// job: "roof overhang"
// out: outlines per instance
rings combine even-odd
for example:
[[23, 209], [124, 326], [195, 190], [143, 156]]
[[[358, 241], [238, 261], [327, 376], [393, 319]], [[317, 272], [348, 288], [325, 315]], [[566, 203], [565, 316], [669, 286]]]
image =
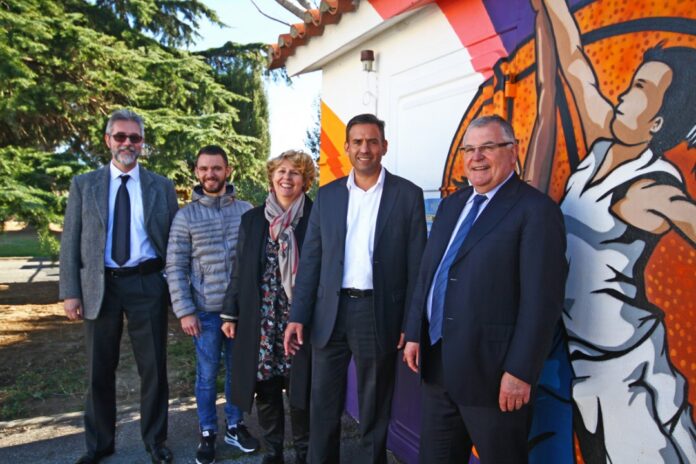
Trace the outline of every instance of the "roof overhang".
[[[356, 0], [322, 0], [319, 9], [305, 11], [304, 23], [293, 24], [289, 33], [279, 35], [278, 43], [269, 46], [269, 68], [273, 69], [285, 66], [289, 75], [296, 75], [321, 69], [325, 64], [407, 18], [422, 6], [433, 2], [435, 0], [393, 0], [387, 3], [383, 0], [364, 1]], [[388, 20], [382, 17], [388, 14]]]

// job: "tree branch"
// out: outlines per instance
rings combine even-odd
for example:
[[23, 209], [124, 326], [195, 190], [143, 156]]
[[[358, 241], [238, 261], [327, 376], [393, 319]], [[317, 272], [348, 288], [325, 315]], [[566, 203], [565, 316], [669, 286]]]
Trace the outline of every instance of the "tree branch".
[[305, 10], [303, 10], [289, 0], [275, 0], [277, 3], [300, 19], [303, 20]]
[[260, 14], [269, 19], [285, 25], [289, 27], [290, 27], [290, 24], [278, 19], [271, 16], [262, 11], [255, 2], [254, 0], [250, 0]]

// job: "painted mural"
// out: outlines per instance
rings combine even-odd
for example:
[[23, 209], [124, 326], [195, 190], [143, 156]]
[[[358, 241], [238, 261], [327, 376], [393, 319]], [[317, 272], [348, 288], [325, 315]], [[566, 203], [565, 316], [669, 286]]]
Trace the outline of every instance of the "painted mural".
[[[411, 8], [436, 5], [460, 46], [468, 50], [473, 67], [485, 80], [462, 116], [442, 172], [441, 192], [444, 197], [467, 183], [457, 150], [469, 121], [478, 116], [496, 112], [512, 121], [520, 143], [519, 175], [560, 203], [566, 221], [570, 267], [563, 324], [541, 376], [530, 442], [531, 463], [696, 463], [696, 343], [696, 102], [696, 9], [691, 1], [672, 0], [366, 0], [384, 21]], [[343, 153], [344, 123], [352, 114], [338, 112], [339, 105], [323, 100], [321, 114], [321, 184], [348, 174], [350, 163]], [[417, 441], [415, 424], [410, 441]]]
[[[696, 313], [696, 13], [691, 2], [531, 0], [527, 13], [508, 8], [507, 15], [523, 15], [515, 34], [500, 34], [510, 54], [493, 65], [491, 74], [464, 115], [452, 142], [441, 189], [444, 196], [465, 184], [462, 161], [456, 151], [470, 119], [495, 112], [513, 121], [520, 143], [519, 171], [523, 178], [558, 200], [566, 219], [570, 268], [563, 319], [566, 333], [559, 333], [553, 352], [543, 371], [531, 440], [533, 462], [696, 462], [696, 429], [693, 406], [696, 399], [696, 356], [693, 338]], [[511, 22], [503, 12], [488, 10], [494, 27]]]

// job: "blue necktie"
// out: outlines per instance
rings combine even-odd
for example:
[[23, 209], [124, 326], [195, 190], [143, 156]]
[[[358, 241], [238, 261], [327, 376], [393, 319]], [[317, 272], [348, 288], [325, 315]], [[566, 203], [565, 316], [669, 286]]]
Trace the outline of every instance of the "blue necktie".
[[446, 293], [449, 272], [450, 268], [473, 224], [477, 216], [481, 205], [487, 198], [485, 195], [475, 195], [473, 199], [473, 204], [467, 215], [456, 233], [455, 237], [441, 262], [441, 265], [435, 277], [434, 281], [430, 320], [429, 333], [432, 346], [441, 338], [442, 330], [442, 324], [444, 309], [444, 301]]
[[112, 236], [112, 247], [111, 254], [112, 258], [119, 266], [123, 266], [130, 258], [130, 219], [131, 214], [130, 207], [130, 199], [126, 184], [129, 179], [129, 175], [120, 175], [121, 184], [118, 189], [115, 201]]

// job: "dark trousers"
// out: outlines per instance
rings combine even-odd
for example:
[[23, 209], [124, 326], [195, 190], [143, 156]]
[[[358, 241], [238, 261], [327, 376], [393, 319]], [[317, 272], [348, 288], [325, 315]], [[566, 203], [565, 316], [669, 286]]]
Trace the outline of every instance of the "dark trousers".
[[481, 464], [526, 464], [528, 460], [528, 446], [527, 441], [531, 417], [531, 408], [528, 404], [516, 412], [503, 412], [497, 407], [483, 407], [465, 406], [458, 404], [453, 400], [444, 386], [441, 347], [440, 342], [426, 350], [422, 361], [423, 371], [420, 448], [419, 459], [420, 464], [453, 464], [468, 463], [472, 445], [476, 446]]
[[356, 365], [359, 408], [360, 455], [356, 462], [365, 463], [386, 463], [386, 439], [391, 409], [395, 370], [396, 353], [395, 349], [387, 353], [382, 353], [377, 344], [373, 308], [371, 297], [354, 299], [341, 295], [337, 318], [332, 336], [324, 348], [313, 347], [312, 370], [312, 384], [310, 404], [311, 427], [309, 452], [311, 464], [340, 463], [340, 423], [345, 403], [348, 366], [352, 355]]
[[116, 406], [115, 374], [119, 361], [121, 336], [123, 331], [123, 315], [128, 319], [127, 327], [141, 382], [140, 388], [141, 396], [140, 406], [142, 439], [147, 446], [164, 442], [167, 437], [168, 390], [166, 367], [167, 301], [167, 286], [160, 272], [146, 275], [135, 275], [123, 277], [106, 277], [104, 298], [99, 315], [96, 320], [85, 320], [88, 373], [88, 389], [85, 414], [86, 451], [91, 454], [113, 449], [115, 432]]
[[[256, 394], [255, 398], [259, 424], [262, 430], [262, 442], [267, 454], [279, 458], [283, 456], [283, 445], [285, 429], [285, 422], [283, 398], [283, 389], [288, 389], [289, 383], [286, 377], [277, 376], [268, 380], [262, 381], [257, 381], [255, 390]], [[294, 448], [298, 463], [306, 463], [308, 448], [310, 419], [308, 410], [297, 408], [290, 405], [290, 416]]]

